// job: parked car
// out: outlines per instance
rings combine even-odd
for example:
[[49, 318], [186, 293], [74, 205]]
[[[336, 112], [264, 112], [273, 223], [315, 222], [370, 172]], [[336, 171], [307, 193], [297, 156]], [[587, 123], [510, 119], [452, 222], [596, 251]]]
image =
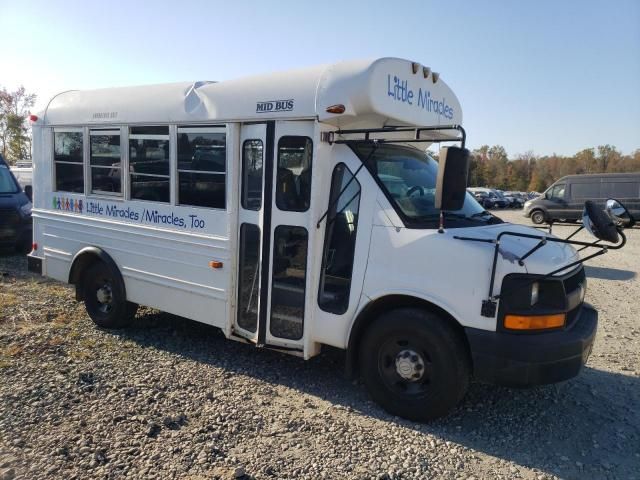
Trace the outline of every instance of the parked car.
[[489, 209], [494, 208], [495, 204], [488, 193], [483, 191], [475, 192], [471, 191], [468, 193], [471, 193], [481, 206], [482, 205], [485, 209]]
[[585, 201], [591, 200], [604, 209], [607, 198], [615, 198], [624, 204], [634, 218], [640, 218], [640, 173], [619, 173], [614, 174], [602, 174], [572, 175], [561, 178], [552, 185], [539, 197], [525, 203], [523, 214], [537, 224], [556, 221], [577, 221], [581, 219]]
[[507, 191], [506, 193], [505, 191], [505, 196], [510, 197], [513, 199], [512, 206], [514, 208], [521, 208], [525, 205], [524, 204], [527, 199], [524, 193], [523, 192], [511, 191]]
[[14, 176], [22, 188], [24, 189], [29, 186], [32, 186], [33, 170], [31, 162], [18, 162], [15, 166], [11, 166], [10, 168]]
[[509, 202], [504, 197], [499, 195], [497, 191], [494, 189], [483, 187], [473, 187], [468, 189], [474, 196], [478, 193], [484, 192], [493, 203], [493, 207], [489, 208], [505, 208], [509, 206]]
[[505, 195], [504, 191], [503, 191], [499, 189], [495, 189], [495, 191], [498, 196], [506, 201], [506, 208], [512, 208], [513, 204], [513, 200], [514, 199], [509, 196]]
[[22, 253], [28, 253], [31, 249], [32, 241], [31, 188], [27, 187], [27, 194], [23, 190], [1, 155], [0, 156], [0, 248], [14, 248]]

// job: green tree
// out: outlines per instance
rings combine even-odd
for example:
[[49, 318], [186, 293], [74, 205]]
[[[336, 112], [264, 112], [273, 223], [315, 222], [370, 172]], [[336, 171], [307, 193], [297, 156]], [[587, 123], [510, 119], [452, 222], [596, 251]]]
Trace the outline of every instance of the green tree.
[[597, 146], [598, 154], [597, 158], [599, 167], [599, 171], [603, 173], [608, 171], [609, 166], [613, 163], [616, 164], [621, 155], [620, 152], [616, 150], [616, 148], [608, 144], [606, 145]]
[[36, 95], [27, 93], [24, 87], [20, 86], [15, 92], [10, 92], [3, 88], [0, 91], [0, 148], [4, 157], [11, 163], [23, 159], [29, 159], [31, 147], [30, 131], [27, 121], [31, 109], [35, 103]]
[[489, 182], [492, 182], [494, 186], [500, 189], [508, 189], [508, 158], [505, 148], [499, 145], [495, 145], [490, 147], [487, 153], [488, 155], [488, 162], [489, 166], [488, 171], [489, 175], [487, 177]]
[[581, 151], [577, 153], [574, 157], [576, 161], [576, 169], [574, 173], [581, 174], [592, 173], [596, 173], [597, 169], [597, 162], [593, 148], [589, 148]]

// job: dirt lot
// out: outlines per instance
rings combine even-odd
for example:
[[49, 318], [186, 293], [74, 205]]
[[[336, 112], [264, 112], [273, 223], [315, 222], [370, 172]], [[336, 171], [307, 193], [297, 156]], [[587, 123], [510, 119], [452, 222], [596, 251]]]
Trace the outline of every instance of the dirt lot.
[[[628, 232], [629, 244], [623, 251], [613, 251], [589, 263], [587, 300], [600, 310], [600, 324], [594, 351], [580, 377], [562, 384], [519, 391], [473, 383], [463, 404], [448, 418], [424, 426], [390, 416], [370, 401], [362, 385], [342, 378], [342, 354], [331, 351], [309, 362], [225, 340], [215, 329], [142, 308], [133, 327], [119, 333], [95, 329], [67, 286], [28, 275], [24, 258], [4, 254], [0, 258], [0, 479], [161, 478], [201, 479], [222, 478], [322, 478], [332, 479], [495, 478], [583, 478], [640, 479], [640, 305], [640, 228]], [[497, 213], [509, 221], [529, 223], [519, 211]], [[567, 233], [570, 227], [557, 227], [556, 233]]]

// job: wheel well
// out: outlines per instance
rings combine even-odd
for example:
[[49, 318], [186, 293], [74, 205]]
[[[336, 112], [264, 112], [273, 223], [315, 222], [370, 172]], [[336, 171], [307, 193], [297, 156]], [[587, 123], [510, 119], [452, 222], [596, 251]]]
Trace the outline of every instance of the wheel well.
[[70, 270], [68, 283], [76, 285], [76, 300], [80, 301], [84, 299], [84, 292], [80, 281], [85, 270], [92, 265], [98, 262], [102, 262], [106, 264], [108, 268], [112, 270], [113, 273], [121, 278], [121, 275], [117, 266], [113, 259], [105, 252], [101, 249], [97, 247], [87, 247], [79, 251], [74, 257]]
[[470, 348], [463, 328], [454, 317], [440, 307], [423, 299], [406, 295], [389, 295], [373, 301], [366, 305], [356, 319], [351, 331], [347, 348], [346, 363], [346, 375], [351, 378], [355, 377], [358, 372], [358, 364], [359, 346], [367, 327], [384, 312], [400, 308], [416, 308], [429, 311], [438, 315], [448, 321], [460, 338], [470, 355]]

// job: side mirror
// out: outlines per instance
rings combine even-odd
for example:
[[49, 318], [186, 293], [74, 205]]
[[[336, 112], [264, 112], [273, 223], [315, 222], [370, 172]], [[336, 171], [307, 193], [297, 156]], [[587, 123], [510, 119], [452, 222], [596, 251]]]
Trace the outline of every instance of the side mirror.
[[24, 191], [26, 195], [31, 202], [33, 202], [33, 189], [32, 185], [27, 185], [24, 187]]
[[462, 208], [465, 201], [470, 158], [468, 149], [456, 147], [444, 147], [440, 149], [439, 162], [439, 166], [436, 185], [435, 204], [435, 208], [446, 211], [458, 210]]
[[609, 216], [618, 226], [622, 227], [629, 228], [635, 225], [635, 220], [625, 206], [616, 199], [608, 199], [606, 203], [605, 209]]
[[612, 243], [618, 243], [619, 236], [616, 224], [608, 214], [604, 210], [600, 208], [592, 201], [586, 201], [583, 212], [583, 226], [588, 232], [598, 239]]

